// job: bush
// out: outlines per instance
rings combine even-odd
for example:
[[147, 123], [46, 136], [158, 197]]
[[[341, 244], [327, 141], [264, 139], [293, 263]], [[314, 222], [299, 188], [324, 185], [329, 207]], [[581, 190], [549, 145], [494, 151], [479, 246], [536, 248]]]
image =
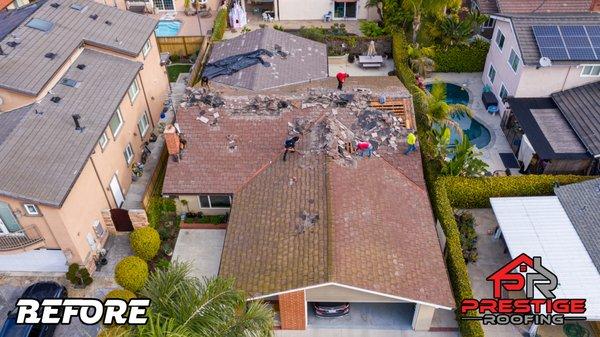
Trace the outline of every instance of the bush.
[[86, 287], [93, 282], [93, 280], [88, 271], [86, 267], [82, 267], [75, 263], [74, 263], [69, 266], [68, 271], [66, 274], [66, 277], [73, 285]]
[[130, 235], [130, 244], [133, 251], [135, 255], [145, 260], [150, 260], [156, 256], [160, 247], [161, 240], [159, 234], [157, 230], [151, 227], [142, 227], [134, 230]]
[[437, 72], [479, 72], [483, 71], [488, 51], [490, 46], [489, 43], [481, 39], [476, 39], [474, 42], [467, 46], [459, 45], [453, 46], [446, 49], [439, 46], [435, 48], [436, 52], [431, 57], [435, 63]]
[[176, 207], [175, 200], [173, 199], [154, 196], [150, 198], [146, 211], [148, 218], [149, 226], [153, 228], [159, 228], [162, 222], [166, 220], [170, 212], [172, 216], [176, 211]]
[[107, 299], [124, 299], [122, 300], [128, 301], [134, 298], [136, 298], [136, 294], [128, 290], [124, 289], [113, 289], [115, 290], [111, 290], [105, 297], [105, 301]]
[[130, 328], [127, 326], [123, 325], [117, 326], [119, 325], [114, 325], [112, 326], [103, 328], [100, 332], [99, 331], [98, 337], [126, 337], [131, 335]]
[[115, 272], [115, 281], [124, 288], [133, 292], [139, 291], [144, 285], [148, 278], [148, 266], [147, 262], [136, 256], [128, 256], [123, 259], [116, 265]]
[[466, 263], [472, 262], [476, 262], [478, 257], [477, 246], [476, 246], [478, 237], [475, 228], [476, 222], [474, 217], [471, 212], [463, 211], [456, 214], [455, 213], [455, 217], [461, 237], [460, 237], [463, 254]]
[[386, 33], [385, 29], [379, 26], [379, 24], [375, 21], [361, 21], [360, 24], [360, 30], [362, 34], [368, 37], [379, 37], [385, 35]]
[[225, 31], [227, 27], [227, 24], [228, 12], [227, 8], [221, 8], [218, 12], [215, 19], [213, 27], [212, 36], [212, 41], [214, 42], [222, 40]]
[[547, 195], [553, 195], [553, 189], [556, 182], [563, 185], [580, 182], [591, 178], [586, 176], [566, 175], [524, 175], [522, 176], [492, 177], [475, 178], [457, 177], [445, 177], [441, 178], [446, 189], [449, 200], [453, 207], [466, 209], [473, 208], [486, 208], [490, 207], [489, 198], [494, 197], [540, 196]]

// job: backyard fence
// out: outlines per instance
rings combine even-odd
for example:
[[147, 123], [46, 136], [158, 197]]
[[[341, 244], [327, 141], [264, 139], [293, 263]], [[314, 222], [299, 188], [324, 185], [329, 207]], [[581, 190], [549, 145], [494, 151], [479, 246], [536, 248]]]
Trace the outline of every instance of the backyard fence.
[[200, 73], [202, 72], [204, 64], [207, 62], [209, 54], [209, 50], [211, 46], [210, 38], [206, 38], [203, 42], [199, 52], [196, 60], [190, 71], [190, 74], [188, 82], [188, 86], [194, 86], [199, 80]]
[[200, 49], [203, 43], [204, 38], [201, 36], [174, 36], [172, 37], [157, 37], [157, 41], [159, 48], [160, 53], [167, 52], [172, 55], [187, 56], [197, 53]]

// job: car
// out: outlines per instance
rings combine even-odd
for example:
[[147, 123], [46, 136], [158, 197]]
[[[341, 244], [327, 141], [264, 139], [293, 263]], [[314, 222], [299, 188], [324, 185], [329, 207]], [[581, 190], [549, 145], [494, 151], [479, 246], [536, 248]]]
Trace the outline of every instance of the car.
[[313, 303], [313, 307], [315, 312], [315, 315], [319, 317], [340, 317], [345, 315], [349, 313], [350, 309], [350, 303], [344, 303], [322, 302]]
[[[8, 313], [7, 318], [0, 332], [0, 337], [49, 337], [53, 336], [56, 325], [38, 324], [16, 324], [17, 313], [17, 309], [15, 308]], [[21, 298], [35, 299], [41, 301], [45, 299], [62, 299], [67, 297], [68, 293], [65, 287], [55, 282], [39, 282], [29, 286], [20, 297]]]

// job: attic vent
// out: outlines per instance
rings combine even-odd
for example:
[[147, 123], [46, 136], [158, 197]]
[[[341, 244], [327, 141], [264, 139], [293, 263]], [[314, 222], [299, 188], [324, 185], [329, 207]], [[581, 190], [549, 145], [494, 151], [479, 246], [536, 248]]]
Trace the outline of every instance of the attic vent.
[[9, 41], [11, 42], [7, 42], [7, 45], [10, 47], [14, 48], [21, 43], [14, 41]]
[[81, 70], [85, 69], [86, 67], [86, 65], [84, 64], [78, 64], [76, 67]]
[[95, 20], [99, 17], [98, 16], [97, 14], [93, 14], [88, 17], [94, 20]]
[[51, 53], [46, 53], [44, 56], [47, 58], [52, 60], [53, 59], [58, 55], [55, 53], [49, 52]]
[[62, 97], [57, 96], [55, 96], [50, 99], [50, 100], [55, 103], [56, 103], [60, 102], [61, 98]]
[[39, 30], [45, 32], [46, 32], [50, 31], [53, 27], [53, 23], [48, 21], [37, 18], [32, 18], [26, 25], [27, 27]]
[[70, 8], [75, 10], [78, 11], [82, 12], [88, 7], [82, 4], [74, 3], [70, 5]]
[[60, 83], [66, 86], [76, 88], [74, 87], [78, 87], [79, 83], [78, 81], [72, 79], [66, 78], [62, 78], [64, 79], [61, 79]]
[[109, 26], [113, 25], [112, 24], [112, 22], [108, 20], [107, 19], [104, 23]]
[[58, 3], [53, 3], [49, 5], [54, 8], [57, 8], [61, 5]]
[[43, 115], [44, 112], [42, 111], [40, 111], [36, 109], [34, 110], [36, 115]]

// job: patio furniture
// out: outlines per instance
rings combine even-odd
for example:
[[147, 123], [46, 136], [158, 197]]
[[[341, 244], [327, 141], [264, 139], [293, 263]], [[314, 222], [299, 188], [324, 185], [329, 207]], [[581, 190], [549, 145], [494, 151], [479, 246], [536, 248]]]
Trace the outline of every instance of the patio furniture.
[[323, 22], [328, 22], [332, 21], [332, 15], [333, 15], [331, 11], [330, 11], [324, 15], [323, 18]]
[[482, 94], [481, 98], [484, 105], [487, 110], [490, 106], [498, 106], [498, 100], [493, 92], [489, 91], [484, 91]]
[[364, 68], [380, 68], [383, 64], [383, 57], [379, 55], [370, 56], [366, 55], [363, 55], [359, 56], [359, 65]]
[[274, 12], [272, 11], [266, 11], [262, 13], [263, 21], [272, 22], [274, 21]]

